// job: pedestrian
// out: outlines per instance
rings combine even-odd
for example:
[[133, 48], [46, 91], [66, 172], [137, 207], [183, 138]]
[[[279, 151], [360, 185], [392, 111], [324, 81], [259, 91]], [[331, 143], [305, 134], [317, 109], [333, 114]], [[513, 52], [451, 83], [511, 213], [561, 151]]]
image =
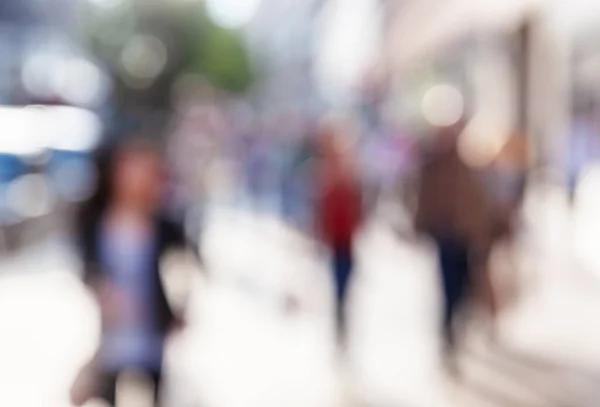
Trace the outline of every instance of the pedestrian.
[[347, 305], [349, 289], [356, 262], [354, 247], [355, 238], [362, 219], [362, 201], [360, 185], [352, 157], [343, 134], [332, 125], [322, 127], [319, 131], [318, 140], [321, 158], [316, 172], [318, 180], [318, 192], [316, 216], [318, 221], [316, 226], [322, 240], [331, 253], [331, 267], [335, 290], [335, 316], [337, 344], [342, 351], [346, 350], [348, 331]]
[[581, 180], [587, 170], [599, 160], [600, 156], [599, 130], [592, 113], [586, 114], [578, 114], [573, 120], [567, 139], [565, 163], [565, 170], [567, 181], [567, 186], [568, 202], [573, 209], [577, 202], [577, 195]]
[[159, 405], [163, 370], [163, 357], [165, 341], [169, 333], [183, 324], [168, 303], [159, 270], [159, 263], [167, 249], [185, 247], [184, 229], [169, 220], [162, 210], [165, 188], [165, 173], [162, 158], [156, 149], [145, 143], [133, 142], [101, 153], [98, 165], [98, 187], [96, 193], [81, 211], [78, 227], [79, 242], [84, 268], [84, 281], [91, 289], [99, 304], [101, 319], [101, 338], [99, 350], [86, 370], [95, 370], [95, 392], [77, 400], [76, 404], [82, 404], [86, 398], [98, 397], [115, 406], [117, 383], [122, 374], [132, 370], [145, 373], [154, 385], [154, 404]]
[[445, 128], [439, 129], [427, 156], [423, 158], [416, 175], [416, 203], [414, 217], [414, 226], [416, 231], [431, 238], [437, 248], [438, 266], [443, 297], [442, 332], [444, 361], [452, 373], [457, 373], [456, 359], [458, 319], [476, 277], [475, 273], [487, 267], [490, 245], [490, 216], [485, 194], [478, 175], [461, 159], [458, 149], [458, 138], [463, 128], [461, 123]]
[[316, 155], [315, 151], [314, 142], [308, 135], [306, 130], [302, 128], [302, 134], [290, 143], [290, 148], [288, 164], [283, 176], [282, 195], [282, 209], [284, 218], [297, 230], [303, 233], [307, 233], [310, 229], [310, 210], [311, 186], [312, 178], [310, 175], [314, 169], [312, 164]]

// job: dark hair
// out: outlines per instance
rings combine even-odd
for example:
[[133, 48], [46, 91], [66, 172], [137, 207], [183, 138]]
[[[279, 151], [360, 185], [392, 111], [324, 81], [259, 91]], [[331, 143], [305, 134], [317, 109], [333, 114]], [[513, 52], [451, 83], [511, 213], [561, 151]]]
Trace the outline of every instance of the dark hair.
[[118, 147], [114, 146], [106, 146], [95, 152], [92, 158], [95, 172], [94, 188], [94, 192], [86, 201], [82, 203], [78, 211], [76, 219], [76, 232], [79, 238], [85, 236], [93, 226], [95, 222], [106, 209], [111, 199], [112, 187], [112, 171], [116, 159]]
[[154, 154], [158, 154], [159, 150], [145, 140], [127, 140], [126, 142], [104, 146], [95, 152], [92, 159], [96, 174], [95, 181], [94, 191], [88, 200], [82, 203], [77, 215], [76, 226], [78, 234], [86, 233], [96, 222], [106, 210], [112, 200], [113, 188], [113, 175], [116, 164], [123, 155], [133, 151], [148, 152]]

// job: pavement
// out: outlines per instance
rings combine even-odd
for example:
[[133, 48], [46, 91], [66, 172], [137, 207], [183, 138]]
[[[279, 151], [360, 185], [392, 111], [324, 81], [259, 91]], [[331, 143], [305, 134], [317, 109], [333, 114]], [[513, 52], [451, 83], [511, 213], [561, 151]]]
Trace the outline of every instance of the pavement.
[[[184, 300], [187, 289], [194, 288], [188, 300], [188, 327], [170, 341], [167, 359], [166, 405], [182, 407], [332, 407], [336, 406], [419, 407], [595, 407], [600, 399], [600, 253], [595, 247], [600, 228], [593, 195], [572, 216], [567, 210], [562, 195], [556, 189], [538, 190], [526, 204], [524, 232], [515, 250], [519, 273], [514, 280], [506, 279], [507, 254], [499, 251], [495, 262], [499, 287], [513, 287], [505, 281], [517, 281], [519, 289], [500, 319], [497, 342], [488, 341], [485, 317], [481, 312], [473, 312], [465, 328], [461, 356], [462, 376], [454, 379], [445, 374], [440, 361], [438, 333], [439, 297], [432, 248], [425, 242], [407, 243], [398, 238], [387, 224], [396, 208], [386, 207], [365, 228], [358, 243], [359, 263], [352, 294], [351, 341], [346, 362], [341, 362], [333, 346], [331, 327], [331, 287], [328, 277], [326, 252], [272, 217], [226, 208], [211, 208], [203, 237], [204, 268], [212, 275], [208, 282], [187, 257], [174, 253], [164, 264], [169, 290], [175, 302]], [[98, 318], [96, 306], [78, 278], [79, 265], [64, 238], [58, 237], [1, 261], [0, 292], [0, 405], [20, 407], [70, 407], [67, 395], [72, 380], [98, 344]], [[127, 407], [141, 404], [132, 397]]]

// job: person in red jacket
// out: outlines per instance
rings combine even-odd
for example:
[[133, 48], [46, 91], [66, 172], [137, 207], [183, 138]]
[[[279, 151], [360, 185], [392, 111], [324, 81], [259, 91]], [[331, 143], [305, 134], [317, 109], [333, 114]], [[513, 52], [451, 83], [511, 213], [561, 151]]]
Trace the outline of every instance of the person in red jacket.
[[321, 155], [321, 159], [317, 169], [318, 195], [316, 216], [317, 220], [317, 229], [323, 242], [332, 253], [332, 269], [335, 288], [336, 310], [336, 331], [338, 344], [341, 349], [345, 348], [347, 337], [347, 323], [346, 306], [349, 286], [353, 272], [355, 261], [353, 246], [355, 236], [362, 219], [362, 200], [359, 182], [349, 150], [345, 145], [337, 129], [324, 127], [318, 132]]

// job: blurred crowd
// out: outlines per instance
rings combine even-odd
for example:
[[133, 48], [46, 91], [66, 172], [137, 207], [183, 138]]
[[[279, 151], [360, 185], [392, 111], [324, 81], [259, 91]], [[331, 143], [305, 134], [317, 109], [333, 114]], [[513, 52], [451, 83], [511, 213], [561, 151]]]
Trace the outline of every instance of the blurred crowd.
[[[97, 395], [114, 404], [117, 379], [121, 373], [134, 369], [148, 372], [156, 389], [160, 389], [162, 370], [162, 350], [166, 336], [181, 324], [167, 302], [159, 275], [160, 257], [172, 246], [192, 249], [209, 285], [214, 271], [202, 262], [203, 225], [214, 208], [225, 207], [275, 217], [328, 252], [334, 302], [335, 337], [340, 359], [344, 363], [349, 335], [348, 298], [356, 270], [356, 245], [363, 226], [375, 218], [382, 218], [400, 239], [414, 245], [430, 241], [435, 245], [442, 306], [440, 330], [443, 360], [449, 374], [457, 378], [462, 374], [456, 357], [467, 307], [486, 314], [485, 332], [492, 344], [498, 342], [497, 321], [503, 311], [511, 308], [520, 284], [516, 246], [523, 227], [522, 212], [531, 168], [527, 141], [523, 134], [511, 134], [485, 166], [472, 167], [461, 157], [460, 142], [466, 129], [466, 117], [446, 126], [431, 127], [426, 135], [410, 135], [411, 129], [396, 130], [388, 125], [369, 126], [347, 117], [333, 116], [314, 121], [285, 116], [237, 118], [214, 108], [195, 108], [175, 129], [166, 150], [137, 134], [100, 149], [96, 192], [84, 203], [76, 236], [84, 260], [86, 280], [98, 297], [103, 323], [100, 351], [84, 369], [73, 390], [78, 405]], [[494, 283], [492, 254], [499, 245], [504, 245], [509, 281], [500, 288]], [[391, 203], [403, 221], [382, 215], [381, 207]], [[565, 175], [575, 166], [580, 169], [592, 161], [569, 162]], [[591, 144], [598, 136], [593, 131], [581, 137]], [[90, 374], [100, 383], [90, 388]], [[282, 307], [299, 307], [292, 299]]]
[[[76, 259], [78, 278], [98, 309], [98, 345], [72, 376], [68, 405], [89, 406], [99, 399], [111, 406], [138, 406], [119, 395], [133, 376], [146, 384], [146, 405], [167, 405], [170, 369], [167, 362], [171, 341], [190, 329], [189, 312], [192, 293], [204, 294], [224, 284], [218, 264], [208, 253], [215, 235], [207, 232], [223, 213], [241, 213], [251, 219], [274, 223], [294, 237], [291, 250], [316, 261], [327, 270], [330, 332], [334, 363], [343, 376], [354, 376], [353, 387], [360, 388], [351, 349], [363, 346], [353, 298], [360, 294], [374, 254], [363, 247], [383, 246], [372, 230], [392, 236], [392, 252], [425, 253], [435, 272], [435, 293], [439, 296], [435, 341], [428, 343], [446, 380], [460, 384], [466, 374], [460, 356], [469, 351], [466, 337], [474, 326], [490, 349], [508, 348], [501, 321], [530, 297], [523, 256], [536, 257], [529, 239], [542, 218], [540, 200], [564, 202], [565, 219], [573, 219], [598, 201], [600, 150], [600, 112], [593, 52], [593, 31], [546, 30], [561, 14], [536, 5], [490, 6], [484, 17], [473, 17], [456, 3], [449, 13], [464, 24], [447, 24], [435, 18], [429, 1], [420, 14], [406, 12], [395, 2], [306, 1], [302, 6], [283, 1], [188, 0], [176, 6], [132, 0], [64, 0], [65, 15], [31, 4], [0, 7], [0, 265], [31, 255], [31, 249], [55, 241]], [[173, 299], [163, 272], [165, 260], [173, 251], [183, 252], [197, 274], [180, 281], [183, 300]], [[308, 313], [305, 299], [287, 292], [275, 307], [287, 322]], [[558, 247], [567, 248], [577, 232], [561, 230]], [[352, 41], [357, 30], [379, 40], [369, 44]], [[244, 257], [232, 239], [223, 257]], [[264, 252], [267, 257], [282, 256], [275, 244]], [[243, 226], [233, 222], [225, 225], [232, 234]], [[401, 310], [423, 320], [422, 310]], [[423, 29], [409, 19], [425, 16]], [[267, 242], [259, 232], [247, 239]], [[446, 28], [425, 33], [425, 25]], [[413, 265], [391, 264], [399, 272]], [[297, 258], [283, 256], [291, 269]], [[443, 46], [445, 37], [459, 37]], [[355, 53], [368, 61], [348, 58]], [[0, 285], [7, 283], [0, 268]]]

